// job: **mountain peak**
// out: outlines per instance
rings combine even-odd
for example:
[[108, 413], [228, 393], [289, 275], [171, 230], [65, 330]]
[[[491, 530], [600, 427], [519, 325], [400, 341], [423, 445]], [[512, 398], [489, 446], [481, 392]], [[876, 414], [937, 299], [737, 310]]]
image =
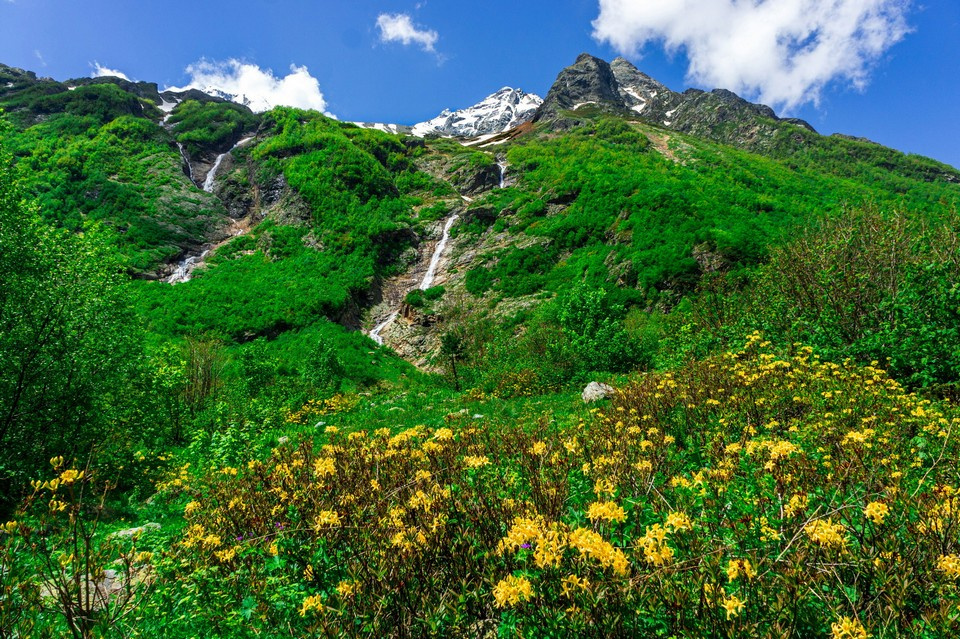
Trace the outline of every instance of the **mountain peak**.
[[534, 119], [552, 123], [561, 128], [569, 128], [581, 120], [573, 112], [590, 104], [592, 110], [642, 118], [660, 126], [746, 148], [752, 148], [768, 143], [776, 130], [785, 126], [800, 126], [813, 131], [811, 125], [799, 120], [782, 120], [768, 106], [751, 103], [725, 88], [708, 92], [691, 89], [679, 94], [641, 71], [625, 58], [619, 57], [608, 63], [587, 53], [579, 54], [574, 63], [560, 72]]
[[587, 53], [582, 53], [577, 58], [574, 64], [562, 70], [558, 75], [546, 98], [537, 113], [535, 120], [555, 119], [562, 110], [574, 110], [586, 105], [620, 108], [622, 104], [616, 79], [610, 65], [603, 60]]
[[431, 120], [414, 125], [411, 134], [418, 136], [437, 135], [459, 137], [472, 137], [499, 133], [531, 120], [543, 101], [540, 97], [512, 87], [504, 87], [473, 106], [453, 111], [446, 109], [439, 115]]

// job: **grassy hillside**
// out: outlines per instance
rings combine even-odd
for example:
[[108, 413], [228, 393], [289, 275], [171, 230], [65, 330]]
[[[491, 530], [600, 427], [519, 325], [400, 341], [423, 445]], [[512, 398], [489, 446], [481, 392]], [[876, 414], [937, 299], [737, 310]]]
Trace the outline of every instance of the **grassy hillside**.
[[[541, 123], [479, 147], [386, 134], [288, 107], [261, 114], [192, 93], [165, 115], [155, 85], [111, 80], [56, 82], [0, 66], [0, 301], [0, 636], [436, 636], [662, 636], [945, 637], [957, 634], [958, 540], [956, 410], [960, 372], [960, 216], [960, 172], [933, 161], [783, 123], [759, 155], [638, 120], [578, 109], [577, 126], [561, 132]], [[415, 293], [447, 219], [457, 215], [436, 286]], [[614, 384], [612, 397], [586, 406], [578, 392], [591, 379]], [[360, 332], [397, 311], [383, 348]], [[186, 255], [199, 263], [186, 282], [161, 282]], [[200, 187], [216, 163], [210, 193]]]

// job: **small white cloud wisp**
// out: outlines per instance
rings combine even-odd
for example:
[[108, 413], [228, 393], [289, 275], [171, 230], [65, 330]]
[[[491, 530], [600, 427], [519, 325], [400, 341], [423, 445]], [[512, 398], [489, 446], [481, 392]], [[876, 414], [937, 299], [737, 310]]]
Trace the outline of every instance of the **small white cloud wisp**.
[[91, 66], [93, 67], [93, 72], [91, 76], [95, 78], [109, 76], [117, 77], [129, 81], [130, 79], [126, 74], [118, 70], [109, 68], [102, 65], [97, 62], [93, 62]]
[[871, 68], [887, 50], [909, 33], [906, 17], [911, 0], [642, 0], [599, 0], [599, 14], [593, 23], [595, 40], [608, 43], [624, 55], [637, 57], [644, 46], [651, 42], [661, 42], [669, 53], [684, 52], [689, 62], [688, 79], [710, 87], [725, 88], [757, 98], [765, 103], [787, 110], [809, 103], [817, 104], [826, 85], [834, 81], [844, 81], [861, 91], [866, 86]]
[[435, 46], [439, 38], [437, 31], [415, 26], [409, 14], [384, 14], [378, 16], [376, 25], [380, 33], [380, 41], [384, 43], [398, 42], [406, 46], [415, 44], [425, 51], [430, 52], [435, 52]]
[[318, 80], [310, 74], [306, 66], [291, 65], [289, 73], [281, 78], [268, 69], [262, 69], [258, 65], [234, 59], [224, 61], [201, 60], [188, 66], [186, 70], [190, 77], [189, 83], [182, 87], [167, 87], [166, 90], [177, 91], [197, 89], [210, 94], [220, 95], [245, 104], [255, 111], [262, 112], [281, 105], [314, 110], [330, 115], [327, 111], [327, 103], [320, 89]]

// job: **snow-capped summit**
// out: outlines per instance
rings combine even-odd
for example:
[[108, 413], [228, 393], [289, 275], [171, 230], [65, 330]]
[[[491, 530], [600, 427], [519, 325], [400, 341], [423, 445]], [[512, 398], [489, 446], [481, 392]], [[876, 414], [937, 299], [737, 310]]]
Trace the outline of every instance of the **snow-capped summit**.
[[445, 110], [438, 116], [428, 121], [417, 124], [412, 127], [412, 134], [421, 137], [428, 135], [435, 135], [461, 137], [473, 137], [499, 133], [519, 125], [532, 119], [538, 107], [543, 101], [539, 96], [509, 87], [505, 87], [475, 105], [455, 111]]

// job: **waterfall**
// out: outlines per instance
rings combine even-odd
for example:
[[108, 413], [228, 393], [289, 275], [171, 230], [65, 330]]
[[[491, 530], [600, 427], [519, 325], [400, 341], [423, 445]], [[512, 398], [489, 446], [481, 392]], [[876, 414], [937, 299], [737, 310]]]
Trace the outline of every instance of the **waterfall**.
[[460, 217], [454, 214], [447, 219], [444, 225], [441, 239], [436, 246], [426, 273], [419, 286], [419, 290], [425, 290], [431, 288], [440, 259], [449, 239], [449, 232], [452, 225]]
[[217, 172], [223, 159], [228, 153], [220, 153], [217, 157], [212, 167], [206, 176], [202, 187], [204, 191], [209, 192], [213, 191], [214, 180]]
[[[441, 238], [438, 242], [431, 257], [427, 271], [418, 286], [419, 290], [426, 290], [432, 286], [441, 257], [449, 241], [450, 229], [459, 216], [455, 214], [446, 219], [444, 224]], [[383, 339], [380, 333], [395, 320], [399, 314], [399, 310], [394, 310], [381, 322], [372, 329], [368, 334], [377, 344], [383, 345]]]
[[185, 149], [183, 145], [179, 142], [176, 142], [177, 146], [180, 152], [182, 158], [187, 168], [189, 177], [192, 182], [194, 181], [193, 168]]
[[383, 321], [371, 330], [368, 335], [379, 345], [383, 345], [383, 339], [379, 333], [395, 320], [399, 312], [395, 310]]
[[210, 250], [205, 250], [199, 255], [195, 255], [187, 257], [179, 263], [174, 271], [171, 275], [164, 279], [164, 282], [172, 284], [189, 281], [192, 275], [192, 272], [196, 267], [206, 256]]
[[228, 151], [217, 156], [214, 164], [206, 176], [202, 187], [205, 192], [213, 192], [214, 181], [222, 161], [226, 155], [247, 142], [253, 139], [253, 136], [239, 140], [229, 151]]
[[506, 185], [505, 180], [505, 175], [507, 167], [507, 163], [505, 159], [501, 160], [498, 160], [497, 164], [500, 169], [500, 173], [499, 188], [503, 189]]

